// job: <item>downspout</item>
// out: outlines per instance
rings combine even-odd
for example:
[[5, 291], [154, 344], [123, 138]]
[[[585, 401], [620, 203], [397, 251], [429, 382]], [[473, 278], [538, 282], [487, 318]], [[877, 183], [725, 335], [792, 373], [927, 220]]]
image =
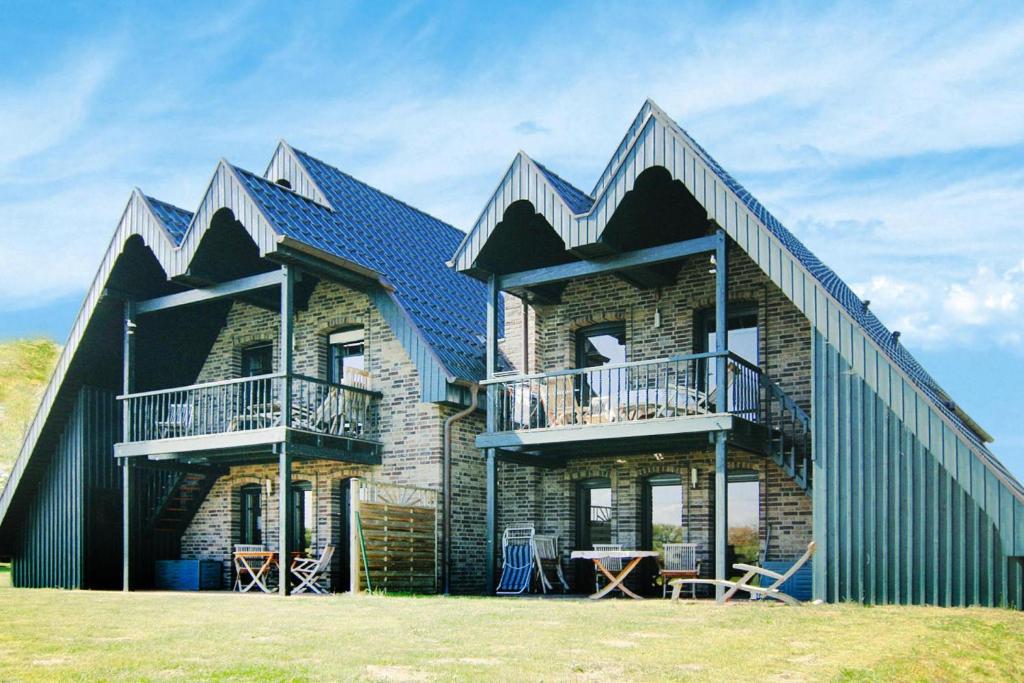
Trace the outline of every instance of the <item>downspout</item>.
[[445, 420], [443, 431], [443, 464], [442, 468], [443, 510], [443, 591], [446, 595], [450, 593], [451, 509], [452, 458], [451, 439], [452, 424], [476, 412], [478, 405], [478, 398], [479, 386], [476, 382], [469, 385], [471, 399], [469, 407], [453, 415]]

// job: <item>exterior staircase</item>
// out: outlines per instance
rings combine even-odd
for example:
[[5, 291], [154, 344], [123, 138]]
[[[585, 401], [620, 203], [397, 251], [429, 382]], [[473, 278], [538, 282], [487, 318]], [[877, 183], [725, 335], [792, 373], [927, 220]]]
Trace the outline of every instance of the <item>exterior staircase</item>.
[[163, 494], [158, 500], [147, 521], [146, 528], [151, 532], [159, 532], [172, 534], [176, 537], [181, 537], [222, 472], [215, 470], [209, 472], [179, 472], [165, 488]]
[[775, 383], [765, 378], [763, 381], [765, 402], [763, 418], [767, 433], [766, 453], [789, 475], [804, 492], [810, 495], [812, 482], [812, 433], [810, 416], [804, 411]]

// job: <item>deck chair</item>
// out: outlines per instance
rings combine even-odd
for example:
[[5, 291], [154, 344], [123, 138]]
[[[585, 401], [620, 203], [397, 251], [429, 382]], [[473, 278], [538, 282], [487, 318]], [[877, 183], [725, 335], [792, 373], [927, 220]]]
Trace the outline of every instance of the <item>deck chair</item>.
[[[702, 584], [727, 587], [729, 589], [724, 596], [724, 601], [729, 601], [737, 592], [742, 590], [754, 596], [774, 599], [795, 606], [802, 604], [799, 600], [779, 590], [813, 555], [817, 546], [813, 541], [808, 544], [806, 552], [786, 572], [782, 574], [760, 567], [739, 563], [733, 565], [734, 569], [745, 572], [741, 578], [737, 581], [706, 579], [677, 579], [670, 582], [673, 587], [672, 599], [677, 601], [683, 585], [694, 584]], [[750, 583], [756, 578], [760, 578], [762, 582], [767, 578], [775, 580], [767, 587], [755, 586]]]
[[154, 424], [161, 438], [165, 438], [179, 436], [185, 436], [191, 430], [193, 413], [191, 403], [173, 403], [168, 406], [166, 414], [164, 419], [155, 421]]
[[302, 593], [308, 590], [320, 595], [324, 595], [328, 592], [317, 584], [318, 579], [324, 575], [330, 564], [334, 551], [334, 545], [327, 544], [324, 548], [319, 558], [303, 557], [296, 557], [291, 561], [290, 572], [300, 582], [293, 590], [294, 594]]
[[561, 585], [563, 592], [567, 593], [570, 589], [564, 576], [561, 564], [561, 556], [558, 550], [557, 537], [553, 536], [535, 535], [534, 539], [536, 555], [536, 569], [537, 577], [543, 593], [553, 590], [553, 586], [547, 575], [548, 571], [553, 571], [555, 576]]
[[[667, 543], [663, 545], [664, 563], [659, 572], [662, 579], [663, 591], [663, 597], [667, 596], [669, 582], [674, 579], [699, 578], [700, 563], [697, 559], [696, 543]], [[691, 585], [694, 599], [696, 596], [696, 585]]]
[[344, 375], [341, 383], [346, 386], [367, 390], [371, 390], [372, 377], [370, 372], [359, 368], [351, 367], [344, 368]]
[[578, 425], [590, 423], [590, 416], [589, 407], [584, 407], [579, 404], [576, 388], [576, 377], [572, 375], [559, 375], [549, 378], [541, 389], [543, 403], [548, 427]]
[[[602, 563], [609, 572], [616, 574], [622, 570], [622, 558], [609, 558], [602, 561]], [[598, 551], [619, 551], [623, 549], [622, 544], [593, 544], [593, 550]], [[604, 577], [599, 571], [595, 571], [595, 592], [601, 591], [601, 583]]]
[[528, 591], [534, 570], [536, 553], [534, 528], [530, 526], [506, 528], [502, 536], [502, 572], [496, 592], [497, 595], [518, 595]]

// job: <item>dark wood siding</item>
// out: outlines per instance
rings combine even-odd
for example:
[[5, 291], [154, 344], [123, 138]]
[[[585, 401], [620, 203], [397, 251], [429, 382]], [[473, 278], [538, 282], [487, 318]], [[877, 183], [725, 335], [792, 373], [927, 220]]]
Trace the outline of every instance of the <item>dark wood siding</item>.
[[814, 332], [814, 536], [820, 547], [815, 559], [815, 596], [830, 601], [944, 605], [1024, 606], [1024, 568], [1020, 557], [1012, 557], [984, 503], [990, 510], [1012, 505], [1011, 495], [971, 453], [958, 436], [918, 401], [906, 401], [901, 419], [820, 333]]

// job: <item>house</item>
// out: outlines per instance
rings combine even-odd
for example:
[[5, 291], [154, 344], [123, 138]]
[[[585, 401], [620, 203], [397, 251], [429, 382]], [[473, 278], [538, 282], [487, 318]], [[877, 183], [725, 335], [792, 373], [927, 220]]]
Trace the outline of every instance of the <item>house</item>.
[[[475, 384], [483, 375], [486, 286], [445, 266], [463, 233], [281, 142], [262, 177], [221, 160], [194, 214], [134, 190], [76, 321], [0, 501], [0, 553], [12, 555], [14, 585], [77, 588], [141, 588], [159, 585], [156, 566], [163, 561], [214, 561], [225, 587], [232, 585], [234, 545], [262, 545], [286, 564], [291, 550], [319, 555], [328, 544], [338, 548], [327, 578], [337, 591], [371, 579], [375, 589], [482, 591], [484, 467], [471, 437], [484, 426], [474, 406]], [[443, 482], [456, 478], [460, 493], [445, 509]], [[365, 552], [361, 562], [350, 550], [358, 537]]]
[[[492, 557], [503, 528], [523, 523], [559, 538], [562, 552], [603, 542], [647, 549], [673, 540], [697, 543], [704, 576], [726, 578], [734, 560], [790, 563], [815, 540], [812, 576], [814, 597], [828, 601], [952, 605], [1024, 605], [1024, 488], [989, 451], [987, 433], [957, 406], [860, 299], [654, 103], [647, 101], [637, 115], [589, 194], [576, 188], [525, 154], [519, 152], [452, 260], [452, 267], [488, 286], [486, 428], [475, 438], [487, 461], [487, 544]], [[595, 585], [591, 568], [572, 567], [579, 590]]]

